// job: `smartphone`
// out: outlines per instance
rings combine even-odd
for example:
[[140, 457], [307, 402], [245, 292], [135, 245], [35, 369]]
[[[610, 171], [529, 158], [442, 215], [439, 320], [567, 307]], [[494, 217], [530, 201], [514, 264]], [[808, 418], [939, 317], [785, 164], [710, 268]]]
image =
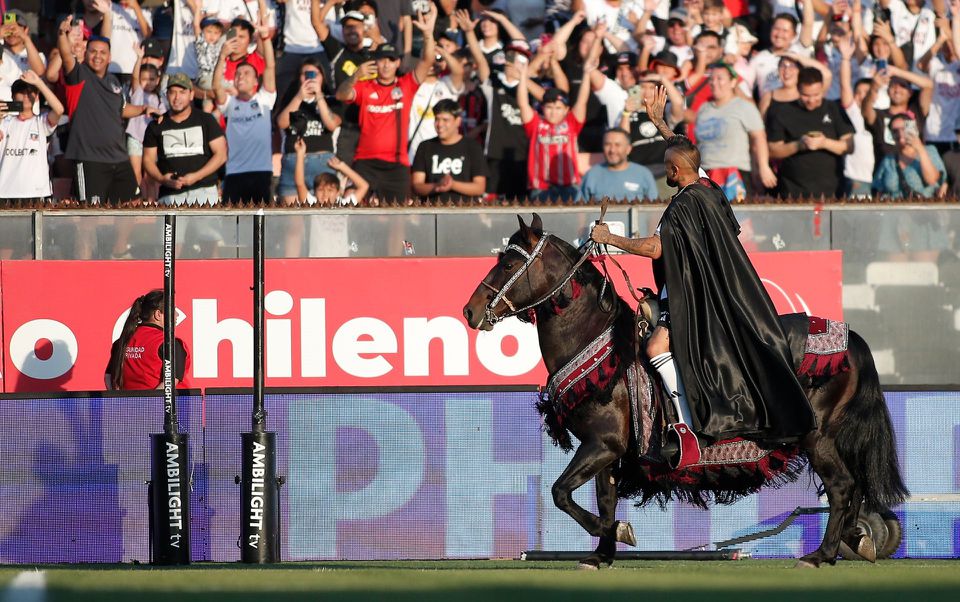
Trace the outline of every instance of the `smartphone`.
[[629, 97], [639, 99], [642, 95], [641, 87], [638, 85], [633, 85], [628, 91]]
[[916, 121], [912, 120], [906, 120], [904, 123], [904, 132], [907, 136], [911, 136], [914, 138], [918, 138], [919, 134], [917, 125]]
[[312, 71], [307, 71], [304, 75], [305, 79], [309, 80], [316, 79], [317, 73], [318, 72]]
[[516, 63], [525, 65], [529, 62], [528, 58], [524, 55], [519, 53], [517, 53], [515, 60]]
[[1, 103], [5, 105], [5, 112], [12, 113], [19, 113], [23, 111], [23, 103], [20, 101], [4, 101]]
[[231, 28], [227, 31], [226, 38], [227, 41], [231, 40], [237, 36], [237, 29], [235, 28]]
[[884, 72], [886, 71], [888, 67], [888, 63], [886, 59], [878, 59], [876, 64], [878, 73], [879, 72]]
[[891, 16], [891, 8], [877, 8], [875, 20], [882, 22], [890, 22], [892, 17]]
[[16, 23], [17, 19], [17, 15], [14, 13], [7, 12], [9, 13], [4, 14], [3, 19], [3, 24], [9, 24]]

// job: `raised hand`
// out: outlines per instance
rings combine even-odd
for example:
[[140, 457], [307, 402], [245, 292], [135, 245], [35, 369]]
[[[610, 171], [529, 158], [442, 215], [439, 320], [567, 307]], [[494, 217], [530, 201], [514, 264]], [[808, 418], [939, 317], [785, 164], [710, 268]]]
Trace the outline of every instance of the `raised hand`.
[[470, 11], [465, 9], [458, 9], [455, 13], [455, 20], [461, 30], [465, 32], [473, 31], [479, 23], [479, 19], [471, 19]]
[[106, 14], [112, 10], [112, 3], [108, 0], [94, 0], [93, 4], [93, 8], [98, 12], [102, 14]]
[[852, 58], [856, 49], [856, 43], [855, 43], [852, 35], [844, 35], [846, 36], [836, 38], [834, 42], [837, 49], [840, 53], [841, 57], [848, 60]]
[[329, 167], [337, 171], [341, 171], [345, 166], [344, 162], [335, 156], [329, 159], [328, 164]]
[[294, 143], [295, 152], [297, 156], [304, 156], [306, 153], [306, 144], [303, 137], [297, 137]]
[[362, 63], [355, 74], [358, 80], [369, 79], [377, 74], [376, 67], [376, 61], [370, 60]]
[[643, 99], [643, 105], [651, 121], [655, 124], [663, 123], [664, 112], [667, 99], [667, 94], [664, 86], [658, 84], [656, 91], [652, 100]]
[[20, 79], [32, 85], [36, 86], [40, 86], [42, 83], [40, 76], [31, 70], [26, 70], [21, 74]]
[[438, 11], [437, 6], [431, 2], [429, 11], [426, 13], [421, 13], [416, 19], [412, 21], [413, 25], [425, 34], [432, 36], [434, 31], [438, 15]]

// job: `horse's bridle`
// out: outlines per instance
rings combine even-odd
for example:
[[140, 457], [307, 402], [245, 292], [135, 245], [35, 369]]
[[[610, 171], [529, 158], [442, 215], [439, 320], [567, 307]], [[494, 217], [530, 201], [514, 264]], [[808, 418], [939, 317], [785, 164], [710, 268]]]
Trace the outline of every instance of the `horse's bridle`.
[[[545, 302], [557, 294], [572, 278], [581, 265], [586, 261], [597, 246], [592, 240], [585, 244], [581, 255], [556, 286], [536, 300], [518, 309], [505, 295], [516, 282], [532, 265], [536, 259], [542, 255], [544, 249], [552, 235], [545, 232], [535, 246], [531, 253], [516, 244], [510, 244], [504, 249], [503, 254], [513, 250], [525, 258], [525, 263], [508, 280], [499, 290], [487, 283], [485, 279], [480, 281], [482, 285], [494, 292], [494, 296], [486, 305], [484, 311], [484, 318], [491, 326], [507, 318], [521, 314]], [[507, 305], [510, 311], [499, 316], [494, 313], [494, 308], [502, 301]]]

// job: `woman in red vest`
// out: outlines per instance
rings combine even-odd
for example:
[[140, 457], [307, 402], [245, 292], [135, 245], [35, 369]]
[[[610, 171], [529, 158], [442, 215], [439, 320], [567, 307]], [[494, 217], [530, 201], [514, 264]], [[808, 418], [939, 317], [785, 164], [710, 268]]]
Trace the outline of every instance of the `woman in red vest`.
[[[150, 291], [133, 302], [119, 338], [113, 344], [104, 382], [109, 390], [136, 390], [161, 388], [162, 382], [164, 325], [163, 291], [158, 289]], [[180, 387], [187, 387], [186, 376], [190, 366], [190, 355], [184, 342], [178, 337], [175, 341], [175, 375]]]

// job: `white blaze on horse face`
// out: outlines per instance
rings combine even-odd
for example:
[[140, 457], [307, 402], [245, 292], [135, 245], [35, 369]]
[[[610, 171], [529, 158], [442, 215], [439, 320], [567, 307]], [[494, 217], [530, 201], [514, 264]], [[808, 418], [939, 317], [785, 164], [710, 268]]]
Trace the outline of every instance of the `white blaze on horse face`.
[[[533, 370], [541, 360], [541, 356], [536, 328], [533, 324], [524, 323], [515, 318], [509, 318], [497, 324], [495, 330], [478, 332], [476, 343], [476, 354], [482, 365], [492, 373], [502, 376], [519, 376]], [[503, 346], [504, 340], [509, 337], [515, 339], [517, 347], [516, 352], [510, 355], [505, 354]]]
[[[290, 507], [290, 528], [287, 535], [291, 549], [307, 558], [338, 558], [338, 526], [341, 522], [370, 520], [388, 515], [405, 506], [420, 491], [424, 472], [425, 445], [423, 432], [415, 417], [399, 405], [367, 396], [357, 395], [350, 398], [351, 411], [344, 412], [342, 406], [332, 402], [303, 404], [302, 411], [290, 412], [286, 428], [290, 436], [289, 466], [292, 470], [287, 491]], [[375, 472], [369, 482], [350, 482], [345, 490], [337, 490], [338, 472], [344, 470], [336, 461], [338, 436], [349, 436], [351, 430], [361, 431], [374, 442], [376, 461]]]

